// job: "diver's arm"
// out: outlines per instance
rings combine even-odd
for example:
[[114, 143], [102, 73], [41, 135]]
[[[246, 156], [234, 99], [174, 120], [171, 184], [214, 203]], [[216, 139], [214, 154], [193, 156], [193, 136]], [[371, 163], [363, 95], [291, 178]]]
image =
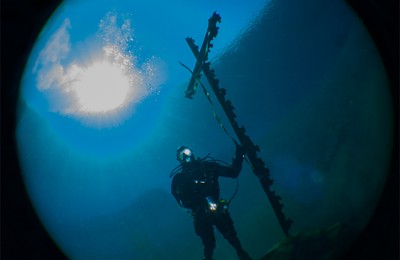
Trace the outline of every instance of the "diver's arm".
[[182, 207], [182, 203], [179, 195], [178, 186], [178, 180], [177, 176], [174, 176], [174, 177], [171, 184], [171, 192], [174, 197], [179, 205]]
[[238, 177], [239, 174], [242, 168], [242, 164], [244, 159], [244, 150], [242, 146], [237, 144], [236, 146], [236, 150], [235, 157], [232, 161], [232, 163], [230, 167], [224, 166], [220, 166], [219, 172], [219, 176], [226, 177], [234, 178]]
[[232, 161], [231, 167], [233, 170], [234, 177], [237, 177], [239, 174], [242, 168], [242, 164], [244, 159], [245, 152], [243, 146], [236, 144], [236, 148], [235, 157]]

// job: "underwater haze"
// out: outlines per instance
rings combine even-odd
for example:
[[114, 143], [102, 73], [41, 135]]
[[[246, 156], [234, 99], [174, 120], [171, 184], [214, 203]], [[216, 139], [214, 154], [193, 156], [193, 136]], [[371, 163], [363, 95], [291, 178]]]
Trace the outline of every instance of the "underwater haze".
[[[193, 68], [196, 61], [184, 39], [190, 35], [201, 46], [211, 14], [215, 11], [222, 17], [209, 59], [221, 86], [227, 89], [227, 96], [233, 103], [239, 124], [245, 127], [249, 136], [260, 148], [259, 155], [271, 170], [272, 188], [282, 198], [284, 214], [294, 221], [290, 233], [295, 234], [306, 230], [327, 228], [342, 222], [357, 234], [362, 231], [376, 207], [388, 172], [393, 140], [393, 116], [388, 80], [380, 57], [375, 45], [361, 21], [349, 6], [342, 0], [291, 0], [209, 1], [69, 0], [61, 4], [41, 32], [27, 62], [20, 89], [17, 137], [19, 155], [26, 187], [32, 203], [42, 223], [60, 249], [70, 259], [201, 259], [203, 251], [201, 241], [195, 234], [191, 218], [176, 202], [170, 193], [170, 173], [178, 164], [175, 155], [176, 148], [182, 145], [190, 146], [197, 157], [210, 155], [230, 163], [235, 151], [235, 145], [215, 120], [212, 108], [200, 88], [192, 100], [183, 97], [191, 75], [179, 62]], [[285, 237], [268, 200], [250, 166], [244, 163], [239, 179], [239, 190], [229, 208], [241, 242], [252, 257], [259, 258]], [[217, 231], [217, 246], [214, 259], [235, 259], [235, 252]], [[236, 181], [220, 178], [222, 197], [230, 198], [235, 191]], [[216, 112], [233, 136], [228, 122], [211, 92]], [[211, 90], [202, 76], [203, 84]]]

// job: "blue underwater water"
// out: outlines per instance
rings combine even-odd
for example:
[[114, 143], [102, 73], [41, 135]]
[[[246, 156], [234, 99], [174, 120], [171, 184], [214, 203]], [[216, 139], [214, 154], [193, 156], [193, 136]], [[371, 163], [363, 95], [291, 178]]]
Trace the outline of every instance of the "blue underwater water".
[[[181, 145], [191, 146], [198, 158], [208, 154], [230, 163], [235, 147], [216, 121], [209, 103], [199, 88], [193, 100], [183, 98], [190, 76], [189, 72], [179, 65], [178, 60], [191, 67], [196, 63], [184, 38], [190, 35], [200, 46], [207, 28], [207, 20], [215, 10], [221, 15], [222, 21], [209, 58], [222, 87], [227, 88], [227, 96], [233, 103], [239, 124], [245, 127], [249, 136], [260, 148], [259, 155], [270, 169], [274, 183], [272, 187], [282, 198], [285, 214], [294, 221], [291, 232], [295, 233], [308, 229], [329, 227], [340, 221], [359, 231], [365, 226], [378, 201], [388, 171], [392, 141], [392, 117], [388, 83], [380, 57], [366, 29], [351, 8], [339, 0], [271, 1], [168, 1], [70, 1], [63, 3], [44, 27], [31, 53], [21, 84], [17, 136], [19, 154], [26, 187], [34, 207], [46, 229], [65, 255], [73, 259], [202, 259], [201, 240], [195, 235], [191, 218], [178, 206], [170, 193], [170, 171], [177, 166], [174, 150]], [[276, 243], [285, 237], [258, 181], [248, 164], [244, 164], [239, 180], [239, 190], [232, 203], [230, 211], [243, 246], [255, 258], [261, 257]], [[83, 112], [75, 95], [77, 77], [108, 52], [115, 61], [125, 62], [124, 72], [130, 75], [132, 94], [124, 107], [115, 113]], [[236, 253], [217, 232], [216, 259], [234, 259]], [[235, 191], [236, 181], [221, 179], [221, 195], [228, 199]], [[211, 94], [216, 111], [229, 131], [233, 133], [215, 98]]]

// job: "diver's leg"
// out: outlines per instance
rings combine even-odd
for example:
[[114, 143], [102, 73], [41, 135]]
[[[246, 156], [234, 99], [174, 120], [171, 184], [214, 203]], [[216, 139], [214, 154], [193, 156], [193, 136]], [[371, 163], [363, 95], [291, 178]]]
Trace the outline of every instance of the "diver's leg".
[[240, 241], [235, 230], [232, 219], [228, 211], [224, 211], [226, 212], [220, 214], [216, 222], [216, 226], [219, 231], [223, 236], [235, 249], [238, 255], [241, 260], [251, 260], [251, 259], [247, 252], [243, 249]]
[[216, 244], [215, 236], [214, 235], [214, 231], [211, 223], [206, 217], [202, 216], [203, 217], [195, 217], [194, 222], [195, 231], [197, 235], [201, 238], [203, 246], [204, 246], [204, 260], [212, 260], [213, 252], [215, 248]]

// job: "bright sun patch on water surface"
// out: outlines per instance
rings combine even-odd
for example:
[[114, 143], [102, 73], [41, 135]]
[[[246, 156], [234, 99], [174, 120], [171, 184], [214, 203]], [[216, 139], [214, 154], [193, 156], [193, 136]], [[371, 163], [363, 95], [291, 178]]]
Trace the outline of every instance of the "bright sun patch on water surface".
[[79, 107], [83, 111], [96, 113], [113, 110], [123, 106], [129, 93], [130, 83], [129, 77], [118, 66], [105, 62], [97, 62], [85, 70], [80, 80], [75, 83], [73, 87], [77, 94]]
[[[72, 22], [67, 18], [59, 28], [55, 31], [39, 54], [32, 72], [36, 74], [36, 83], [37, 89], [46, 95], [51, 111], [76, 118], [87, 125], [94, 125], [98, 127], [104, 127], [117, 124], [133, 111], [133, 107], [146, 97], [154, 93], [165, 79], [160, 67], [161, 61], [155, 56], [139, 64], [131, 49], [133, 44], [133, 31], [130, 19], [126, 19], [119, 24], [116, 14], [110, 12], [100, 21], [96, 40], [83, 40], [80, 44], [80, 51], [76, 52], [75, 46], [71, 44], [70, 37], [71, 32], [74, 28]], [[82, 47], [86, 57], [82, 57]]]

